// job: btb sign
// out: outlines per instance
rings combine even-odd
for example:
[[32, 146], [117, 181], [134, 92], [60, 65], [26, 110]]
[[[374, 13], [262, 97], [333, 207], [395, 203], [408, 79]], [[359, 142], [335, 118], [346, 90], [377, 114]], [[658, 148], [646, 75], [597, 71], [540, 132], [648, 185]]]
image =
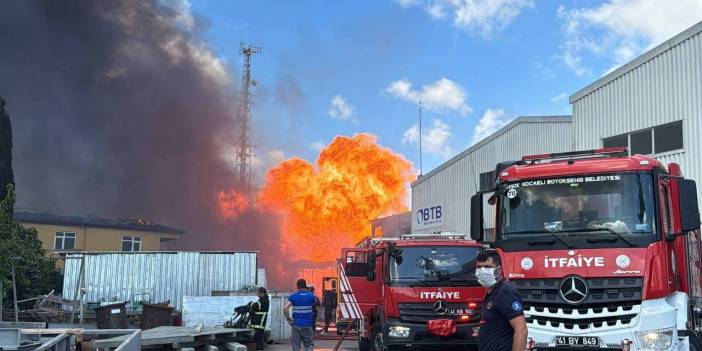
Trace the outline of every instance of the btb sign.
[[437, 205], [418, 209], [415, 213], [415, 220], [418, 228], [426, 228], [439, 226], [442, 224], [443, 214], [443, 210], [441, 205]]

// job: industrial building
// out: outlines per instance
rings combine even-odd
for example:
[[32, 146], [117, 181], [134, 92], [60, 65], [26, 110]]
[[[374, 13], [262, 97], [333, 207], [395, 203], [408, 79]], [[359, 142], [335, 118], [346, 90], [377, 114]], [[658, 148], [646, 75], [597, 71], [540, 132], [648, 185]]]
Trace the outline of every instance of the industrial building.
[[[627, 146], [632, 154], [652, 154], [665, 164], [672, 162], [680, 163], [684, 176], [701, 182], [702, 178], [702, 144], [697, 136], [702, 135], [702, 21], [569, 96], [573, 117], [520, 117], [496, 132], [425, 175], [412, 184], [412, 232], [427, 233], [446, 231], [469, 233], [470, 196], [480, 189], [489, 186], [497, 162], [520, 159], [523, 155], [618, 146]], [[486, 208], [486, 228], [492, 228], [491, 211]]]
[[[529, 116], [517, 118], [496, 132], [421, 177], [412, 184], [412, 233], [454, 232], [469, 233], [469, 219], [470, 197], [480, 189], [490, 188], [496, 163], [501, 161], [519, 159], [524, 153], [533, 154], [548, 152], [568, 151], [573, 147], [572, 120], [571, 116]], [[486, 215], [486, 228], [490, 227], [491, 219]]]

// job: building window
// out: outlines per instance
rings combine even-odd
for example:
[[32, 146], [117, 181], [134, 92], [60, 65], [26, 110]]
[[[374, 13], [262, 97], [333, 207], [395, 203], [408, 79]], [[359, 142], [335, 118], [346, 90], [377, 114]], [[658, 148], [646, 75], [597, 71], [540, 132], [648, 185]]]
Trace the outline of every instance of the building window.
[[625, 134], [624, 135], [620, 135], [608, 138], [603, 139], [603, 147], [628, 147], [628, 136], [629, 135]]
[[479, 178], [479, 183], [480, 191], [487, 191], [492, 190], [495, 180], [495, 171], [488, 171], [490, 172], [486, 172], [480, 173]]
[[652, 137], [652, 133], [651, 129], [638, 132], [631, 133], [630, 138], [630, 154], [635, 154], [648, 155], [653, 153]]
[[655, 148], [657, 153], [671, 151], [683, 148], [683, 133], [682, 122], [677, 122], [669, 124], [663, 125], [654, 128], [655, 140]]
[[656, 154], [683, 149], [683, 130], [682, 121], [678, 121], [673, 123], [662, 125], [647, 129], [610, 137], [602, 139], [603, 147], [614, 147], [623, 146], [628, 147], [630, 155], [637, 154]]
[[61, 232], [55, 232], [55, 241], [54, 250], [74, 250], [75, 248], [76, 232], [67, 232], [63, 231]]
[[140, 237], [124, 236], [122, 242], [122, 251], [127, 252], [136, 252], [141, 251], [141, 244], [142, 238]]

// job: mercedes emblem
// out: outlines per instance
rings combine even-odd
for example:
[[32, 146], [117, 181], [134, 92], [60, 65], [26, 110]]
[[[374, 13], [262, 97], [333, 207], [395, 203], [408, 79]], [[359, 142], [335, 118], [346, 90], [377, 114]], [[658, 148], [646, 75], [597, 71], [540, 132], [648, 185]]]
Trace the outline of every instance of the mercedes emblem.
[[562, 299], [571, 304], [578, 304], [585, 300], [588, 294], [588, 288], [586, 282], [581, 278], [577, 276], [572, 276], [566, 278], [562, 280], [559, 289], [559, 293]]
[[433, 308], [434, 308], [435, 313], [439, 315], [445, 315], [448, 311], [447, 305], [445, 301], [441, 300], [437, 300], [434, 304]]

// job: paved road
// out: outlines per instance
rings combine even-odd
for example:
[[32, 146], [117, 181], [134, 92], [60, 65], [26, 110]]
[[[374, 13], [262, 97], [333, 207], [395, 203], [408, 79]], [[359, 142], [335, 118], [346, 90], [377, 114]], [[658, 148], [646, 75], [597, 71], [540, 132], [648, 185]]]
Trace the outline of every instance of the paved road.
[[[324, 341], [318, 339], [315, 343], [315, 350], [333, 350], [334, 346], [336, 345], [337, 341], [328, 340]], [[290, 344], [286, 343], [287, 344], [281, 344], [267, 345], [265, 349], [267, 351], [291, 351], [292, 349]], [[358, 351], [357, 345], [357, 341], [345, 341], [339, 350], [342, 351]]]

